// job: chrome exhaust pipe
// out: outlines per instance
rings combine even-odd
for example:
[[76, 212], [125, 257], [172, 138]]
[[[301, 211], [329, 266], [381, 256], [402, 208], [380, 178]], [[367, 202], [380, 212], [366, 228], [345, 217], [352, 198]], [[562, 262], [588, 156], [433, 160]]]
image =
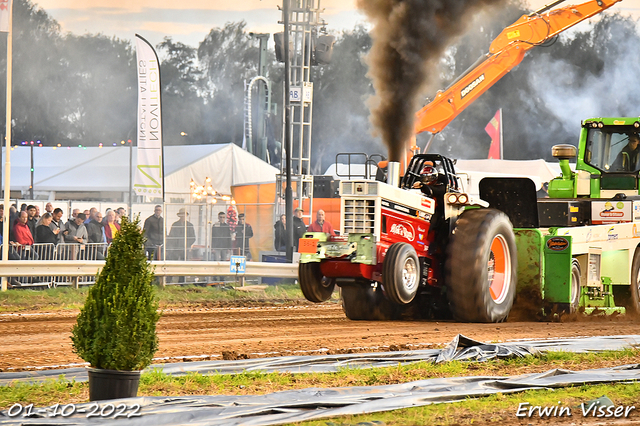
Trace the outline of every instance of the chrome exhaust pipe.
[[400, 183], [400, 163], [396, 162], [388, 161], [387, 179], [387, 183], [392, 186], [399, 187]]

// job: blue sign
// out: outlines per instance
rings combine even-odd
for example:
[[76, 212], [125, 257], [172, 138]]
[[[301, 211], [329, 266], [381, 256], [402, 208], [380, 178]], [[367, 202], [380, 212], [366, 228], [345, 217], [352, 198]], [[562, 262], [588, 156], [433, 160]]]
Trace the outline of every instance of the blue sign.
[[244, 256], [231, 256], [230, 261], [230, 272], [233, 273], [245, 273], [246, 271], [246, 257]]

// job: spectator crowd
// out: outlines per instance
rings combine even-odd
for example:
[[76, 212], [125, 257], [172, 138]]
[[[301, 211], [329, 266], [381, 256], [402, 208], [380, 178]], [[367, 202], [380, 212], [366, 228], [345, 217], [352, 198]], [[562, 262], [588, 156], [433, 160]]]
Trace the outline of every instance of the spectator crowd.
[[[15, 205], [10, 206], [9, 215], [9, 233], [8, 238], [4, 234], [4, 205], [0, 204], [0, 244], [9, 244], [9, 260], [32, 259], [52, 260], [54, 250], [41, 248], [37, 250], [32, 249], [33, 244], [57, 246], [62, 243], [74, 246], [59, 257], [66, 258], [93, 259], [104, 259], [104, 251], [120, 228], [119, 221], [126, 211], [122, 206], [114, 210], [108, 208], [103, 219], [102, 213], [96, 208], [82, 211], [74, 208], [68, 221], [63, 221], [63, 210], [59, 208], [54, 209], [51, 203], [46, 203], [45, 212], [41, 215], [38, 206], [22, 204], [19, 212]], [[84, 248], [88, 245], [102, 245], [102, 247], [93, 247], [91, 253], [81, 252], [80, 245]]]
[[[297, 208], [294, 210], [293, 223], [293, 237], [294, 251], [297, 251], [300, 238], [307, 232], [323, 232], [334, 237], [336, 233], [331, 223], [325, 220], [325, 212], [321, 209], [316, 212], [316, 220], [307, 227], [302, 219], [303, 215], [303, 208]], [[274, 246], [277, 251], [282, 252], [286, 251], [286, 234], [287, 230], [286, 215], [282, 214], [274, 226]]]

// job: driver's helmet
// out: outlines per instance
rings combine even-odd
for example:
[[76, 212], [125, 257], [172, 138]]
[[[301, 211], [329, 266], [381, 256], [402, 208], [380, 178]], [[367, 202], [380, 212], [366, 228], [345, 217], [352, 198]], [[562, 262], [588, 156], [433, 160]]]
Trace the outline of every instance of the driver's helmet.
[[431, 165], [424, 165], [420, 173], [420, 181], [424, 184], [431, 184], [437, 181], [438, 175], [436, 168]]

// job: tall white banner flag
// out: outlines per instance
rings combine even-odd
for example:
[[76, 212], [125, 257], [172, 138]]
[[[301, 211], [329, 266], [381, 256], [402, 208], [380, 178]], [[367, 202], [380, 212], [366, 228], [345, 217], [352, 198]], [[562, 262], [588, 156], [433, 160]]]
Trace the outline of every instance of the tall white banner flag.
[[134, 190], [139, 195], [164, 197], [163, 182], [162, 125], [160, 69], [158, 58], [154, 49], [148, 41], [136, 34], [136, 49], [138, 84], [138, 109], [137, 132], [137, 165], [134, 177]]
[[9, 21], [11, 13], [11, 7], [12, 1], [8, 0], [0, 0], [0, 32], [9, 32]]

